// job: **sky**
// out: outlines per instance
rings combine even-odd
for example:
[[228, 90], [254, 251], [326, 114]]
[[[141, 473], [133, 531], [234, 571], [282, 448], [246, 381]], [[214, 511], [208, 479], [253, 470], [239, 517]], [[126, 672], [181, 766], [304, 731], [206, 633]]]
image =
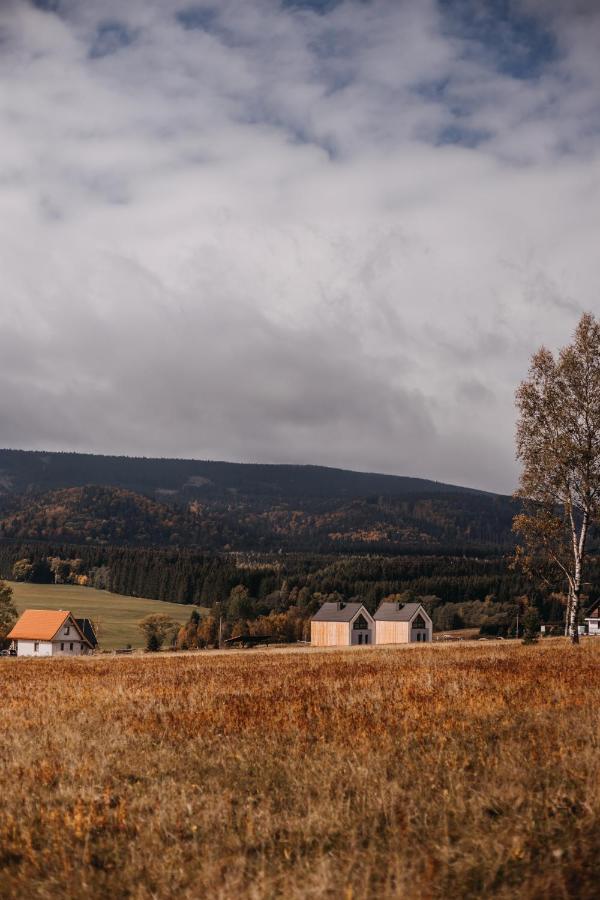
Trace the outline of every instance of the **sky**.
[[555, 349], [568, 342], [582, 310], [600, 313], [600, 3], [571, 0], [127, 0], [0, 0], [0, 272], [0, 446], [260, 462], [310, 463], [431, 478], [507, 493], [516, 487], [514, 391], [541, 343]]

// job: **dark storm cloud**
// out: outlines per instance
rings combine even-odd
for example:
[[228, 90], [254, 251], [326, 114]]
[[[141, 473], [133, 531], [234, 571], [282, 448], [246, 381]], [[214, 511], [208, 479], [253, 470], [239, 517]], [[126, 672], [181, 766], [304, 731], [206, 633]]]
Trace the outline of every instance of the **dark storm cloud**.
[[0, 28], [3, 35], [0, 176], [3, 211], [0, 246], [4, 291], [0, 315], [0, 420], [4, 445], [328, 464], [421, 475], [510, 491], [514, 482], [512, 393], [538, 343], [564, 343], [581, 308], [597, 307], [597, 234], [600, 204], [597, 12], [592, 5], [525, 0], [518, 2], [283, 2], [271, 0], [205, 2], [92, 0], [37, 0], [0, 6]]

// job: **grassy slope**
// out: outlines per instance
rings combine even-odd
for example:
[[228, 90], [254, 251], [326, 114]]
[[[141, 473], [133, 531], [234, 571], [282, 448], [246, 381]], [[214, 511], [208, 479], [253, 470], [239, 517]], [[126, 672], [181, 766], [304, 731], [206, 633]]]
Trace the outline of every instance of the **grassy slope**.
[[143, 647], [143, 637], [137, 625], [139, 620], [152, 613], [163, 613], [182, 623], [189, 619], [192, 607], [148, 599], [128, 597], [90, 588], [67, 585], [49, 585], [12, 583], [14, 600], [19, 612], [27, 608], [62, 609], [69, 610], [77, 617], [87, 617], [100, 624], [99, 641], [102, 649], [110, 649], [130, 644], [135, 647]]
[[0, 730], [0, 896], [83, 898], [247, 898], [334, 898], [460, 900], [467, 898], [592, 900], [598, 896], [600, 681], [600, 638], [575, 649], [559, 638], [530, 647], [517, 643], [328, 651], [253, 652], [81, 660], [0, 660], [1, 709], [9, 726]]

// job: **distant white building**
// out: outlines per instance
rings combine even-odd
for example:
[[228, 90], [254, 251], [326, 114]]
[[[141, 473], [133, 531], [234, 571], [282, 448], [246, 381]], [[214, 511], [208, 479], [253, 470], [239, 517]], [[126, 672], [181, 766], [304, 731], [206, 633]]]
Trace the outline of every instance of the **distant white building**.
[[86, 655], [92, 651], [95, 644], [95, 637], [88, 620], [83, 620], [85, 627], [80, 624], [69, 611], [39, 610], [25, 610], [7, 637], [12, 641], [12, 647], [16, 650], [17, 656], [33, 656], [38, 657]]
[[585, 632], [590, 635], [600, 635], [600, 604], [597, 603], [595, 606], [588, 610], [585, 620]]

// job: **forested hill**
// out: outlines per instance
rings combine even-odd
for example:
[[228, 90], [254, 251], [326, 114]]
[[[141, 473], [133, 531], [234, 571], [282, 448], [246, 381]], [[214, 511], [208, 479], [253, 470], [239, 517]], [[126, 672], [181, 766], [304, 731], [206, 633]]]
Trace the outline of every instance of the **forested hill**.
[[75, 453], [28, 451], [0, 449], [0, 493], [41, 492], [90, 485], [118, 487], [152, 496], [188, 499], [197, 497], [239, 494], [283, 498], [323, 498], [336, 497], [355, 498], [379, 495], [394, 497], [447, 493], [471, 494], [481, 493], [471, 489], [418, 478], [367, 473], [310, 465], [274, 465], [175, 459], [123, 457]]
[[0, 538], [16, 541], [24, 540], [195, 547], [208, 551], [299, 551], [344, 553], [451, 552], [504, 552], [512, 543], [511, 525], [515, 504], [508, 498], [427, 480], [347, 471], [313, 466], [263, 465], [159, 459], [140, 459], [67, 453], [52, 453], [0, 450]]

